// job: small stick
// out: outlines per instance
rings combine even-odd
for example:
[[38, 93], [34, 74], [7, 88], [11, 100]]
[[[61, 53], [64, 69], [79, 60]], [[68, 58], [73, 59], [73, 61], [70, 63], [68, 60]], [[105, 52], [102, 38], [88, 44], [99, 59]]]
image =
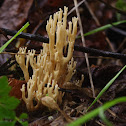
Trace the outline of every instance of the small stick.
[[[23, 38], [33, 40], [40, 41], [46, 43], [50, 42], [49, 41], [49, 39], [45, 37], [38, 35], [27, 33], [25, 33], [21, 32], [19, 36], [16, 37], [19, 38]], [[7, 34], [7, 35], [14, 36], [17, 32], [18, 31], [14, 31], [13, 29], [13, 31], [8, 29], [2, 28], [0, 28], [0, 30], [1, 30]], [[1, 31], [0, 33], [1, 35]]]
[[[68, 17], [76, 8], [75, 5], [68, 13]], [[82, 1], [78, 3], [77, 7], [79, 7], [83, 2], [84, 4], [85, 0], [82, 0]]]
[[[120, 59], [126, 59], [126, 54], [117, 53], [106, 51], [96, 49], [92, 48], [84, 47], [76, 45], [74, 47], [75, 51], [83, 52], [85, 53], [89, 53], [94, 55], [97, 56], [110, 57]], [[38, 35], [27, 33], [22, 33], [18, 36], [16, 37], [23, 38], [31, 40], [34, 40], [40, 42], [48, 43], [49, 41], [50, 40], [46, 37], [40, 36], [42, 35]], [[2, 30], [5, 31], [6, 34], [12, 36], [16, 34], [18, 32], [16, 31], [11, 30], [7, 29], [1, 28], [0, 29], [4, 29]], [[5, 53], [10, 53], [8, 52], [2, 52]], [[5, 49], [6, 51], [8, 50], [6, 49]]]
[[[77, 0], [74, 0], [74, 4], [76, 8], [76, 12], [79, 22], [80, 29], [82, 42], [84, 48], [85, 47], [86, 47], [84, 36], [82, 24], [79, 12], [77, 5]], [[88, 70], [89, 76], [90, 81], [93, 94], [93, 97], [95, 97], [95, 93], [94, 88], [93, 81], [90, 68], [88, 57], [87, 53], [85, 53], [85, 57]]]

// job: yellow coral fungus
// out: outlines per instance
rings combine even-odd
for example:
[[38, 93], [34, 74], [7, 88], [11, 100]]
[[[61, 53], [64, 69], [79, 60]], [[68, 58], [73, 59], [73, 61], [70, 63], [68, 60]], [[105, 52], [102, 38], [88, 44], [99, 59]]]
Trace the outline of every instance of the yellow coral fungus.
[[[26, 104], [28, 110], [34, 110], [38, 108], [42, 103], [40, 100], [47, 94], [48, 94], [48, 96], [54, 99], [57, 103], [61, 103], [62, 99], [63, 93], [58, 91], [59, 87], [60, 87], [65, 83], [70, 81], [72, 77], [75, 72], [76, 63], [73, 59], [73, 52], [76, 34], [77, 32], [77, 21], [78, 19], [76, 17], [72, 18], [72, 22], [69, 22], [69, 27], [70, 28], [66, 29], [67, 23], [67, 14], [68, 8], [64, 6], [64, 14], [61, 8], [57, 13], [55, 13], [52, 18], [52, 16], [50, 16], [49, 21], [47, 21], [46, 29], [49, 37], [49, 44], [45, 43], [43, 43], [43, 49], [40, 54], [36, 57], [35, 56], [35, 50], [29, 50], [27, 55], [26, 56], [26, 62], [25, 60], [25, 56], [23, 55], [19, 55], [19, 53], [23, 53], [22, 54], [26, 53], [26, 48], [20, 48], [18, 54], [16, 55], [16, 59], [22, 70], [24, 74], [25, 79], [27, 82], [27, 97], [25, 91], [26, 86], [24, 84], [21, 89], [22, 93], [22, 97]], [[29, 79], [28, 66], [30, 64], [33, 70], [33, 75]], [[63, 54], [64, 49], [68, 44], [68, 50], [66, 58]], [[37, 103], [35, 106], [33, 103], [34, 99]]]

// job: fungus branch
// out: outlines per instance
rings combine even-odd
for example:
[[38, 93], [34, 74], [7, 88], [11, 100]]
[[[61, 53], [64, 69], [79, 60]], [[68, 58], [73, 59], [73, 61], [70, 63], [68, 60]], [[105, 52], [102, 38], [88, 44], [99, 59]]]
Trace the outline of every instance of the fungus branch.
[[[67, 14], [68, 8], [64, 6], [64, 13], [61, 8], [57, 13], [56, 13], [52, 16], [50, 16], [49, 21], [47, 21], [46, 29], [49, 37], [49, 44], [47, 43], [43, 43], [43, 49], [39, 55], [35, 56], [35, 50], [28, 50], [28, 52], [25, 58], [25, 55], [16, 55], [16, 59], [22, 70], [24, 74], [25, 79], [27, 82], [27, 90], [25, 85], [23, 85], [21, 90], [22, 92], [22, 97], [26, 104], [28, 110], [32, 110], [31, 111], [36, 109], [42, 104], [41, 99], [46, 96], [46, 94], [54, 100], [59, 104], [63, 101], [62, 100], [63, 93], [58, 90], [59, 88], [63, 86], [63, 84], [70, 81], [72, 77], [75, 72], [76, 63], [73, 58], [73, 54], [75, 39], [77, 31], [77, 18], [72, 18], [72, 22], [69, 22], [69, 27], [70, 28], [66, 29], [67, 21]], [[28, 67], [29, 63], [33, 70], [33, 74], [31, 78], [29, 79]], [[26, 48], [20, 48], [18, 53], [22, 54], [26, 53]], [[66, 58], [63, 54], [63, 51], [66, 47], [68, 44], [68, 50]], [[34, 100], [38, 103], [35, 105], [33, 104]], [[26, 95], [25, 88], [27, 91], [27, 97]], [[26, 62], [25, 60], [26, 57]]]

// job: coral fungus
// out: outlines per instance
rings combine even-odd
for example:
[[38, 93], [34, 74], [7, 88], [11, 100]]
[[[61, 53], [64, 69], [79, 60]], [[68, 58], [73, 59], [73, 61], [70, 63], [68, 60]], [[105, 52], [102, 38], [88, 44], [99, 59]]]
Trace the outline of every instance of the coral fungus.
[[[62, 100], [63, 93], [58, 90], [59, 88], [63, 86], [63, 84], [70, 81], [72, 77], [75, 72], [76, 63], [73, 58], [73, 54], [75, 39], [77, 31], [77, 20], [79, 20], [75, 17], [72, 18], [72, 23], [70, 20], [69, 24], [69, 28], [68, 29], [66, 28], [67, 24], [67, 14], [68, 8], [64, 6], [64, 13], [61, 9], [52, 16], [50, 16], [49, 21], [47, 21], [46, 29], [49, 37], [49, 44], [45, 43], [43, 43], [43, 49], [39, 55], [35, 56], [35, 50], [28, 50], [28, 53], [25, 55], [20, 55], [26, 53], [26, 48], [20, 48], [18, 53], [16, 56], [16, 60], [20, 66], [24, 74], [25, 79], [27, 83], [27, 88], [24, 84], [21, 89], [22, 93], [22, 97], [26, 104], [28, 110], [32, 110], [31, 111], [36, 109], [42, 104], [41, 99], [42, 97], [46, 96], [47, 93], [49, 95], [48, 96], [52, 98], [59, 104], [63, 101]], [[33, 70], [33, 74], [32, 77], [29, 77], [28, 67], [30, 63]], [[63, 51], [65, 50], [68, 45], [68, 47], [67, 56], [64, 56]], [[33, 104], [34, 100], [35, 100], [37, 104], [35, 105]], [[27, 89], [27, 93], [26, 95], [26, 91]]]

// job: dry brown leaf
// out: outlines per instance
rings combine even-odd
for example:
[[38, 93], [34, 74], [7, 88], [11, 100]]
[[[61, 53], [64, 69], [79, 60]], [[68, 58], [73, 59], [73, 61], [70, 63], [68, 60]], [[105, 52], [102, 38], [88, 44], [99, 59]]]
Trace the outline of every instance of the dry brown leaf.
[[33, 0], [5, 0], [1, 8], [0, 9], [0, 27], [11, 29], [16, 29], [22, 26], [25, 22], [27, 18], [29, 10], [33, 2]]
[[26, 84], [26, 82], [21, 80], [17, 80], [15, 79], [9, 78], [9, 84], [12, 88], [10, 92], [11, 97], [12, 96], [15, 96], [16, 98], [21, 99], [22, 98], [22, 94], [21, 90], [20, 90], [23, 84]]

